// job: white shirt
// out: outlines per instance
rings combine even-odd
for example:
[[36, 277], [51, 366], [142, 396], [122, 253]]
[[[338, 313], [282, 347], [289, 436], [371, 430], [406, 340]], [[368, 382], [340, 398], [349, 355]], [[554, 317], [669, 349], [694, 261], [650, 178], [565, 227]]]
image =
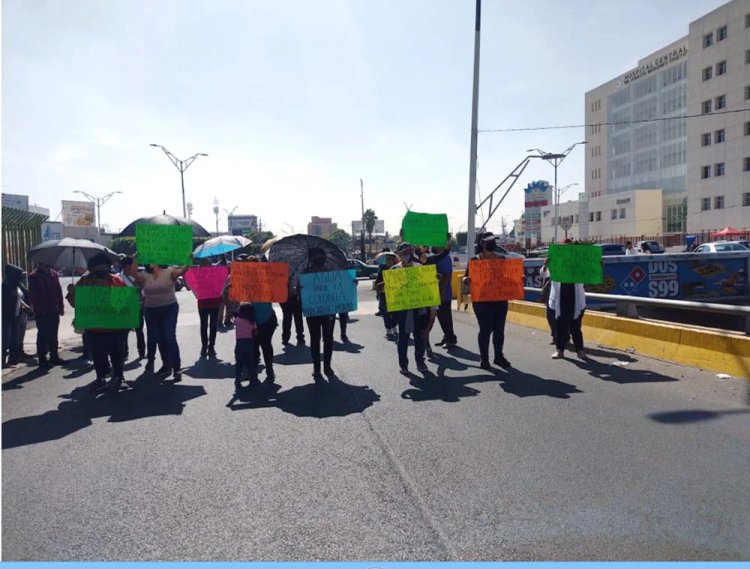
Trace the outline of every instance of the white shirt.
[[626, 248], [625, 256], [626, 255], [635, 255], [639, 254], [639, 252], [636, 248], [631, 246], [630, 248]]

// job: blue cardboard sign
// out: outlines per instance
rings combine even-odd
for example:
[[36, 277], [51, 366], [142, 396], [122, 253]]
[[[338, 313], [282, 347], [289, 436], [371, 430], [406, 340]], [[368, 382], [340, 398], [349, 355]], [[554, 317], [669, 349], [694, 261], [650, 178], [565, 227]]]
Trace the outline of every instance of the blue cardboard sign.
[[356, 274], [354, 268], [349, 270], [306, 273], [300, 275], [300, 290], [303, 313], [305, 317], [322, 316], [356, 311], [358, 307]]

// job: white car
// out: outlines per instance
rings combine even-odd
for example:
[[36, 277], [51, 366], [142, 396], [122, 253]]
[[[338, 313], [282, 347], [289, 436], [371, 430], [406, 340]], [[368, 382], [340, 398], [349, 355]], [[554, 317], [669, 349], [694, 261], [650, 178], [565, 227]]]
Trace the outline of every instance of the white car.
[[693, 252], [697, 253], [718, 252], [734, 251], [747, 252], [748, 250], [741, 242], [735, 241], [717, 241], [719, 242], [705, 243], [697, 247]]

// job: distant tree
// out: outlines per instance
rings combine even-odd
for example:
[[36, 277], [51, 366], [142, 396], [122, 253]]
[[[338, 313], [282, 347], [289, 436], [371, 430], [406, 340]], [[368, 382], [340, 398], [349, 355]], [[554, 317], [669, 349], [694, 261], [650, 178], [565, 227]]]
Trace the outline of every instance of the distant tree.
[[467, 239], [468, 233], [466, 232], [457, 232], [456, 235], [456, 240], [458, 247], [463, 247], [467, 245]]
[[372, 254], [372, 234], [374, 230], [375, 224], [378, 218], [375, 212], [371, 209], [367, 209], [364, 213], [364, 222], [366, 231], [369, 235], [370, 249], [370, 254]]
[[338, 229], [329, 235], [328, 239], [341, 249], [347, 256], [351, 256], [352, 246], [352, 236], [342, 229]]
[[252, 241], [252, 244], [240, 250], [235, 252], [235, 255], [241, 252], [251, 255], [260, 255], [262, 246], [266, 241], [275, 237], [272, 231], [247, 231], [243, 235]]

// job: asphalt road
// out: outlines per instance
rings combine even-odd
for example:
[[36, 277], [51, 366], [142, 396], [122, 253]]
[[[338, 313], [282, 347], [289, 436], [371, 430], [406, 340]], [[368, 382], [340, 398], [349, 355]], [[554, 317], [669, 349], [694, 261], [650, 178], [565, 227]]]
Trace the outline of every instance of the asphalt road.
[[[174, 386], [146, 374], [136, 361], [127, 366], [128, 391], [91, 396], [85, 388], [93, 373], [71, 364], [42, 376], [26, 366], [3, 373], [2, 552], [4, 560], [485, 560], [750, 559], [750, 411], [747, 380], [719, 379], [714, 374], [590, 345], [593, 361], [551, 360], [547, 334], [508, 324], [505, 354], [515, 367], [508, 372], [479, 370], [474, 317], [455, 314], [460, 348], [448, 353], [437, 347], [430, 377], [399, 375], [395, 344], [384, 339], [371, 290], [360, 285], [361, 309], [349, 327], [350, 346], [337, 345], [333, 363], [338, 378], [317, 392], [312, 385], [309, 351], [303, 348], [282, 349], [276, 332], [278, 392], [233, 395], [233, 332], [220, 333], [217, 363], [199, 362], [198, 316], [193, 297], [187, 290], [178, 294], [181, 306], [178, 332], [186, 371], [183, 383]], [[66, 346], [80, 341], [67, 330]]]

